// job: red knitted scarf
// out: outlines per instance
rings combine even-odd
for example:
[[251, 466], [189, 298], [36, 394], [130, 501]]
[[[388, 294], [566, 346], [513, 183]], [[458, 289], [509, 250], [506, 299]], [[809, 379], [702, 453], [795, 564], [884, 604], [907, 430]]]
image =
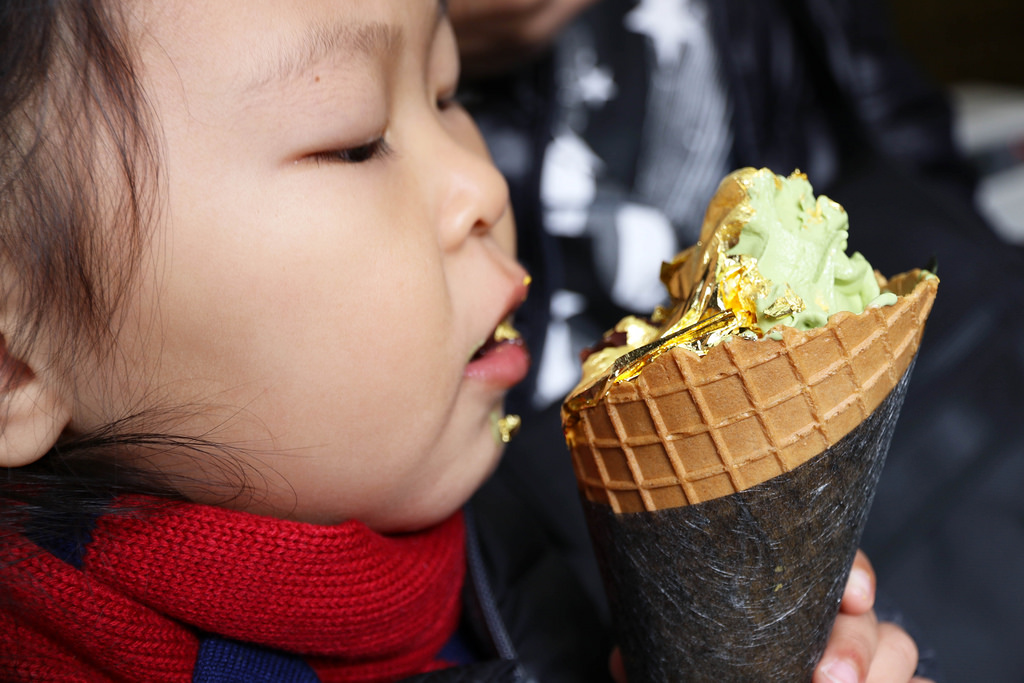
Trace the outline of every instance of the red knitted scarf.
[[25, 541], [0, 541], [0, 633], [0, 680], [73, 680], [190, 681], [203, 631], [301, 655], [324, 681], [387, 681], [438, 668], [437, 654], [456, 628], [464, 569], [464, 529], [461, 513], [429, 531], [399, 536], [383, 536], [354, 521], [330, 527], [291, 522], [203, 505], [172, 503], [141, 513], [110, 514], [98, 519], [79, 569]]

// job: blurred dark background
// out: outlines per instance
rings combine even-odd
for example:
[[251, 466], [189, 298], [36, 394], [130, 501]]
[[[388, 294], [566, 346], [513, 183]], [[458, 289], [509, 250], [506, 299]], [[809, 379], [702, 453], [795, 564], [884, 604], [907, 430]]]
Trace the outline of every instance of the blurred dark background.
[[[864, 543], [881, 574], [880, 587], [896, 602], [906, 605], [926, 643], [937, 651], [946, 683], [1024, 681], [1024, 581], [1024, 448], [1018, 426], [994, 422], [1001, 408], [991, 403], [991, 392], [1024, 392], [1024, 384], [1003, 359], [951, 370], [946, 386], [967, 387], [963, 394], [931, 404], [938, 413], [919, 416], [919, 425], [900, 425], [896, 438], [926, 438], [930, 458], [890, 458], [872, 517]], [[1024, 248], [1024, 0], [888, 0], [891, 21], [898, 39], [926, 75], [949, 90], [955, 109], [957, 139], [979, 173], [976, 206], [1011, 250]], [[982, 454], [969, 462], [943, 457], [947, 445], [967, 440], [973, 444], [967, 450]], [[978, 276], [979, 295], [1020, 301], [1020, 292], [986, 292], [984, 272]], [[961, 340], [983, 355], [986, 340], [971, 339], [968, 309]], [[1017, 368], [1022, 367], [1024, 337], [1007, 343], [1016, 346]], [[950, 340], [926, 335], [925, 344], [942, 345]], [[927, 390], [942, 393], [944, 387], [936, 385]]]
[[888, 0], [890, 21], [908, 54], [932, 80], [948, 88], [958, 113], [957, 132], [959, 141], [979, 171], [980, 181], [976, 198], [978, 207], [1000, 235], [1012, 243], [1024, 246], [1024, 0]]
[[936, 79], [947, 84], [982, 81], [1024, 87], [1024, 3], [1019, 0], [889, 0], [892, 21], [902, 42], [923, 68]]

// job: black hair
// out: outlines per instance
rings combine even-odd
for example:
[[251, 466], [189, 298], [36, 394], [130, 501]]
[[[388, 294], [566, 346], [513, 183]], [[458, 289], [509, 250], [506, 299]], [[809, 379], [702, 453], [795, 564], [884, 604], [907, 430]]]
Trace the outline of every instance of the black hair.
[[[58, 352], [48, 373], [67, 378], [86, 358], [96, 360], [116, 347], [119, 304], [128, 293], [155, 206], [158, 155], [144, 94], [132, 62], [133, 52], [128, 23], [117, 4], [98, 0], [3, 0], [0, 4], [0, 311], [15, 324], [0, 331], [11, 357], [16, 358], [43, 341]], [[0, 538], [31, 528], [58, 535], [61, 525], [102, 513], [117, 494], [130, 492], [176, 497], [181, 487], [138, 465], [141, 458], [173, 448], [197, 455], [226, 450], [200, 439], [169, 437], [152, 425], [173, 426], [173, 418], [156, 422], [141, 414], [126, 417], [91, 434], [66, 435], [44, 456], [30, 465], [0, 470]], [[245, 488], [241, 459], [227, 458], [223, 467], [229, 480]], [[114, 453], [132, 453], [134, 458], [110, 457]]]
[[[120, 22], [100, 0], [48, 1], [13, 0], [4, 2], [0, 11], [0, 231], [0, 257], [6, 272], [2, 301], [5, 311], [18, 311], [20, 323], [15, 330], [3, 330], [8, 346], [15, 352], [34, 343], [43, 328], [72, 354], [98, 349], [108, 337], [118, 299], [130, 279], [130, 272], [109, 268], [112, 219], [118, 217], [119, 264], [131, 266], [141, 244], [146, 206], [142, 182], [144, 169], [155, 163], [143, 111], [143, 97], [130, 60], [130, 50]], [[114, 173], [99, 167], [113, 158]], [[121, 186], [105, 187], [108, 180]]]

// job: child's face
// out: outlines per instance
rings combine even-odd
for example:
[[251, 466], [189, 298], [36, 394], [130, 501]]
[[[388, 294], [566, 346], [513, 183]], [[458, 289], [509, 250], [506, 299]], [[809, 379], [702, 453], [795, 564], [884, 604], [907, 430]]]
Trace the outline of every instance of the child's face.
[[[257, 496], [238, 504], [258, 512], [324, 524], [356, 517], [381, 530], [408, 530], [440, 520], [458, 508], [494, 467], [501, 451], [492, 425], [508, 388], [524, 376], [528, 361], [523, 350], [507, 348], [470, 363], [470, 357], [525, 296], [524, 273], [513, 257], [514, 233], [505, 182], [492, 166], [475, 126], [461, 108], [450, 103], [459, 71], [452, 30], [434, 0], [222, 0], [215, 2], [153, 3], [143, 23], [143, 78], [162, 134], [161, 186], [166, 190], [129, 323], [122, 334], [124, 368], [132, 373], [115, 406], [97, 396], [75, 419], [81, 428], [139, 402], [204, 407], [179, 430], [249, 450], [259, 471]], [[156, 466], [190, 473], [191, 462], [168, 454], [156, 458]]]

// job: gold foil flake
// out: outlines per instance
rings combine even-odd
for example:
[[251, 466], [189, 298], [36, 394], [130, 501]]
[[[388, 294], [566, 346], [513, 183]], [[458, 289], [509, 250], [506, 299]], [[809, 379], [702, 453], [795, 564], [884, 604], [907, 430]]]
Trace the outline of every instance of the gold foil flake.
[[635, 349], [621, 356], [614, 364], [609, 378], [612, 382], [627, 381], [637, 376], [645, 366], [670, 349], [677, 347], [686, 348], [700, 355], [704, 355], [710, 347], [738, 331], [740, 322], [730, 310], [705, 319], [670, 336], [661, 338], [647, 345]]
[[521, 416], [513, 414], [506, 414], [495, 419], [494, 424], [496, 440], [504, 444], [508, 444], [520, 430], [522, 423]]
[[618, 358], [630, 350], [643, 346], [652, 341], [657, 339], [659, 335], [659, 328], [640, 317], [634, 316], [626, 316], [618, 322], [614, 328], [607, 334], [617, 333], [625, 335], [625, 343], [620, 346], [602, 348], [589, 354], [583, 362], [583, 375], [585, 383], [589, 383], [603, 376], [609, 372]]
[[662, 325], [669, 315], [670, 311], [664, 307], [660, 305], [656, 307], [651, 316], [651, 322], [657, 325]]
[[764, 316], [777, 319], [797, 314], [806, 309], [806, 304], [787, 284], [783, 295], [778, 298], [769, 306], [764, 309]]
[[584, 390], [577, 389], [563, 405], [570, 417], [566, 420], [565, 437], [571, 441], [575, 415], [600, 401], [615, 383], [631, 380], [638, 376], [644, 367], [674, 347], [684, 347], [702, 356], [713, 346], [731, 336], [746, 336], [740, 328], [736, 316], [729, 311], [724, 311], [669, 336], [660, 338], [650, 344], [629, 350], [624, 347], [602, 350], [617, 352], [617, 356], [608, 374], [585, 379], [580, 385]]
[[627, 316], [615, 329], [619, 332], [624, 332], [626, 336], [626, 345], [633, 347], [645, 344], [656, 338], [658, 333], [658, 328], [641, 318], [634, 316]]
[[493, 340], [497, 342], [514, 341], [521, 339], [521, 334], [513, 325], [510, 320], [506, 320], [499, 324], [494, 333]]
[[757, 258], [744, 255], [729, 256], [723, 253], [720, 257], [717, 277], [719, 306], [723, 310], [731, 310], [739, 319], [743, 327], [757, 327], [757, 311], [756, 304], [759, 299], [769, 296], [772, 288], [772, 283], [761, 275], [757, 267]]

